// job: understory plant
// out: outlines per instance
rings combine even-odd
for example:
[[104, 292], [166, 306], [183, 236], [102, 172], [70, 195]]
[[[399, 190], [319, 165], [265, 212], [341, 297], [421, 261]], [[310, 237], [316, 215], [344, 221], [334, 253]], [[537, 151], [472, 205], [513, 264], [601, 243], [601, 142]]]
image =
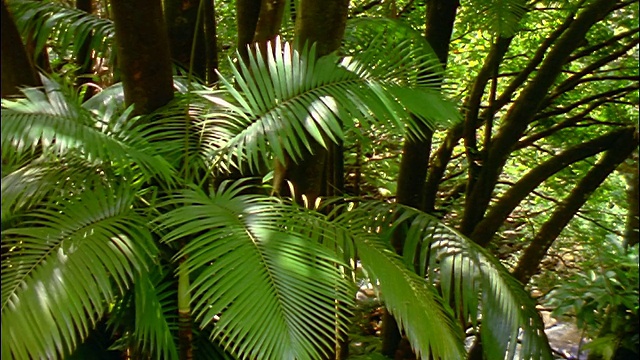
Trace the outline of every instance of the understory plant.
[[[415, 209], [382, 202], [365, 202], [360, 199], [327, 199], [312, 205], [270, 195], [269, 187], [251, 179], [222, 181], [231, 170], [247, 168], [264, 176], [275, 160], [295, 159], [314, 142], [326, 146], [345, 137], [353, 123], [379, 125], [420, 138], [424, 125], [445, 124], [456, 119], [454, 108], [418, 70], [431, 62], [429, 50], [406, 39], [394, 41], [372, 41], [350, 56], [329, 55], [316, 60], [314, 46], [298, 49], [277, 40], [265, 55], [256, 50], [247, 63], [239, 61], [231, 78], [221, 77], [221, 88], [211, 89], [176, 78], [176, 88], [181, 90], [172, 103], [150, 115], [132, 117], [130, 108], [123, 107], [121, 87], [107, 89], [83, 103], [71, 86], [43, 77], [44, 87], [23, 89], [23, 98], [2, 99], [2, 356], [16, 359], [82, 357], [85, 350], [95, 359], [116, 349], [134, 358], [178, 358], [317, 359], [331, 356], [348, 333], [349, 315], [354, 306], [356, 266], [361, 266], [387, 309], [395, 316], [417, 355], [423, 358], [459, 359], [464, 357], [464, 328], [480, 325], [486, 358], [514, 358], [519, 343], [521, 358], [550, 358], [550, 350], [532, 299], [491, 254], [434, 218]], [[389, 240], [400, 226], [407, 235], [403, 256], [396, 255]], [[103, 337], [102, 348], [81, 345]], [[374, 39], [381, 40], [390, 34], [383, 26]]]

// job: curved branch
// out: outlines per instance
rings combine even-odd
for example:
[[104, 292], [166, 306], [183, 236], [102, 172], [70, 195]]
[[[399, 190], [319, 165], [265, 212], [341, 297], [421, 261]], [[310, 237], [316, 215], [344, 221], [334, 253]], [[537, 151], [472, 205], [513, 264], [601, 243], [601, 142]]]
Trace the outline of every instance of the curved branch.
[[562, 64], [578, 46], [576, 39], [582, 39], [593, 26], [604, 18], [614, 9], [616, 3], [609, 0], [596, 0], [581, 12], [568, 29], [564, 32], [544, 59], [536, 75], [523, 90], [518, 99], [505, 115], [503, 125], [488, 150], [488, 155], [475, 185], [470, 191], [465, 203], [464, 216], [462, 220], [460, 229], [463, 234], [470, 234], [483, 216], [489, 204], [494, 187], [500, 173], [513, 148], [530, 123], [543, 102], [544, 96], [553, 85], [562, 68]]
[[557, 237], [589, 197], [616, 168], [622, 162], [638, 147], [638, 139], [635, 135], [635, 129], [622, 134], [605, 154], [603, 158], [586, 174], [557, 208], [548, 220], [542, 226], [522, 256], [513, 272], [514, 277], [523, 283], [528, 283], [532, 276], [538, 272], [540, 263]]
[[618, 139], [626, 139], [632, 137], [635, 130], [634, 128], [625, 128], [610, 132], [593, 140], [573, 147], [546, 161], [530, 171], [510, 188], [495, 204], [481, 222], [480, 221], [470, 236], [472, 240], [485, 247], [510, 214], [524, 198], [543, 182], [556, 173], [574, 163], [580, 161], [612, 147]]
[[591, 55], [597, 51], [609, 46], [617, 44], [621, 40], [627, 37], [632, 36], [640, 31], [640, 28], [635, 28], [628, 31], [619, 34], [615, 36], [610, 38], [605, 41], [592, 46], [586, 48], [578, 52], [572, 56], [568, 60], [567, 58], [567, 63], [569, 63], [586, 56]]

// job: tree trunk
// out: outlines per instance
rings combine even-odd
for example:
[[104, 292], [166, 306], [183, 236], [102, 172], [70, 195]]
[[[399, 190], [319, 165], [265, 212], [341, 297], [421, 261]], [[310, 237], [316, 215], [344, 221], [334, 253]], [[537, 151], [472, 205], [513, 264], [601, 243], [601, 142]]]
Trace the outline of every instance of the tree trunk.
[[267, 49], [266, 44], [269, 42], [273, 42], [280, 31], [284, 10], [286, 4], [286, 0], [262, 0], [262, 1], [253, 39], [253, 43], [258, 43], [262, 55], [266, 57], [266, 53]]
[[237, 40], [237, 49], [242, 60], [246, 63], [248, 62], [248, 50], [247, 46], [253, 43], [255, 32], [259, 17], [261, 5], [261, 0], [236, 0], [236, 11], [238, 35]]
[[164, 0], [164, 7], [165, 20], [167, 25], [171, 55], [172, 59], [185, 69], [192, 72], [197, 77], [206, 82], [207, 55], [205, 41], [204, 24], [204, 16], [203, 12], [205, 5], [209, 0]]
[[[111, 0], [111, 9], [113, 14], [120, 71], [127, 105], [134, 105], [134, 115], [149, 114], [170, 102], [174, 94], [170, 52], [168, 35], [162, 10], [161, 0], [139, 0], [134, 2], [127, 0]], [[184, 258], [179, 267], [178, 287], [178, 312], [179, 317], [178, 338], [179, 350], [181, 359], [191, 359], [193, 351], [193, 337], [191, 325], [189, 282], [188, 272], [184, 268]]]
[[207, 84], [211, 84], [217, 81], [217, 75], [215, 71], [218, 66], [215, 11], [214, 0], [165, 0], [165, 15], [168, 31], [172, 59], [177, 62], [183, 67], [190, 70], [197, 77]]
[[636, 153], [634, 164], [632, 167], [632, 174], [627, 180], [628, 185], [629, 187], [627, 191], [628, 205], [628, 210], [625, 228], [624, 246], [627, 250], [640, 242], [639, 222], [640, 212], [640, 202], [639, 185], [638, 154]]
[[2, 79], [1, 96], [3, 98], [8, 96], [20, 94], [19, 88], [23, 86], [40, 86], [41, 82], [33, 65], [27, 54], [26, 50], [14, 21], [7, 8], [5, 1], [3, 0], [1, 10], [1, 29], [2, 33], [1, 66], [1, 75]]
[[121, 74], [125, 96], [126, 105], [134, 104], [134, 114], [147, 114], [167, 104], [173, 97], [173, 84], [169, 42], [160, 0], [141, 0], [134, 2], [123, 0], [112, 0], [111, 5], [115, 27], [117, 48], [119, 59], [119, 69]]
[[[404, 143], [397, 185], [397, 203], [419, 208], [423, 205], [423, 198], [431, 147], [431, 141], [432, 131], [425, 131], [425, 138], [419, 139], [407, 138]], [[425, 38], [434, 51], [441, 65], [446, 68], [451, 36], [459, 2], [455, 0], [431, 0], [427, 2]], [[385, 310], [383, 317], [383, 339], [382, 354], [394, 358], [399, 349], [402, 339], [396, 320]], [[402, 253], [405, 237], [400, 229], [392, 239], [392, 245], [398, 254]]]
[[217, 25], [215, 7], [215, 0], [207, 0], [204, 5], [204, 19], [203, 23], [204, 27], [204, 38], [206, 58], [204, 80], [207, 85], [212, 85], [218, 81], [218, 76], [216, 72], [219, 66], [218, 48], [217, 39]]
[[[337, 50], [340, 46], [345, 29], [348, 10], [348, 0], [335, 0], [325, 1], [301, 0], [296, 11], [296, 21], [295, 30], [297, 47], [301, 48], [306, 44], [316, 44], [316, 56], [320, 57]], [[279, 164], [276, 168], [274, 186], [279, 193], [288, 194], [287, 179], [292, 183], [296, 198], [300, 201], [304, 195], [309, 204], [313, 204], [318, 197], [326, 194], [327, 188], [335, 187], [335, 184], [326, 185], [327, 174], [326, 169], [328, 159], [331, 158], [333, 163], [341, 163], [334, 157], [341, 156], [340, 147], [331, 146], [331, 154], [318, 143], [311, 143], [312, 152], [305, 151], [301, 160], [296, 163], [289, 161], [285, 164]], [[329, 171], [330, 177], [334, 178], [344, 175]]]
[[532, 276], [538, 272], [540, 263], [559, 234], [596, 189], [600, 186], [610, 173], [614, 171], [638, 146], [638, 140], [631, 131], [619, 136], [619, 138], [604, 155], [577, 184], [571, 192], [542, 226], [521, 257], [512, 275], [523, 284], [528, 283]]

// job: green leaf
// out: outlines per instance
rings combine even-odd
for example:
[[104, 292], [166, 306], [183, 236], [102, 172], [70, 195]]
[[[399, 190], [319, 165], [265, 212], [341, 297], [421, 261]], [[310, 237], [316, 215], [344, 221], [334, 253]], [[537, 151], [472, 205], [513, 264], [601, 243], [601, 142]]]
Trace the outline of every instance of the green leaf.
[[[211, 336], [224, 344], [227, 349], [241, 358], [284, 358], [314, 359], [331, 350], [336, 331], [345, 332], [349, 304], [354, 303], [351, 288], [338, 266], [340, 262], [333, 253], [318, 244], [283, 227], [289, 208], [272, 198], [242, 195], [235, 196], [241, 187], [235, 184], [209, 196], [198, 190], [182, 191], [167, 203], [180, 206], [158, 219], [163, 228], [170, 230], [164, 238], [166, 242], [187, 241], [175, 259], [183, 259], [190, 273], [197, 274], [192, 283], [193, 311], [201, 328], [215, 324]], [[345, 308], [336, 308], [336, 301], [345, 304]]]
[[107, 310], [109, 303], [128, 288], [138, 272], [144, 270], [155, 250], [148, 232], [143, 229], [145, 221], [130, 208], [133, 200], [132, 192], [122, 189], [99, 188], [68, 199], [63, 199], [48, 209], [36, 210], [24, 215], [26, 220], [16, 226], [2, 231], [3, 256], [2, 263], [2, 323], [3, 329], [2, 346], [12, 358], [53, 358], [57, 355], [72, 351]]

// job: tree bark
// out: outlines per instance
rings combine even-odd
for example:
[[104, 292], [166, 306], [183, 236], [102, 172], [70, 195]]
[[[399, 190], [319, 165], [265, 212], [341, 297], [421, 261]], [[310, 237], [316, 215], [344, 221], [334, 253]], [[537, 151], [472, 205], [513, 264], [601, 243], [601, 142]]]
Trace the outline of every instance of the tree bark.
[[261, 52], [263, 56], [266, 56], [266, 51], [267, 49], [266, 44], [269, 42], [273, 42], [280, 31], [284, 10], [286, 4], [286, 0], [263, 0], [260, 6], [260, 10], [253, 39], [253, 42], [258, 43]]
[[[431, 150], [431, 131], [425, 131], [425, 138], [421, 140], [407, 138], [404, 144], [397, 185], [397, 202], [417, 208], [422, 207], [425, 184]], [[425, 37], [435, 53], [441, 65], [446, 68], [452, 31], [459, 2], [446, 0], [429, 0], [427, 4], [425, 19], [426, 24]], [[402, 244], [397, 244], [396, 248]]]
[[584, 9], [561, 36], [543, 60], [536, 75], [523, 90], [522, 93], [504, 117], [502, 125], [498, 133], [493, 139], [473, 189], [469, 189], [465, 204], [464, 214], [460, 228], [461, 232], [466, 235], [470, 235], [484, 215], [487, 208], [500, 173], [513, 148], [535, 115], [544, 100], [546, 94], [560, 73], [564, 64], [571, 54], [579, 45], [580, 41], [594, 24], [603, 19], [616, 6], [616, 1], [610, 0], [595, 0]]
[[[119, 69], [121, 74], [125, 97], [125, 104], [134, 106], [134, 115], [149, 114], [170, 102], [174, 96], [169, 40], [162, 9], [161, 0], [139, 0], [134, 2], [127, 0], [112, 0], [111, 5], [116, 35], [116, 41], [119, 60]], [[190, 360], [193, 355], [193, 336], [191, 322], [189, 283], [188, 273], [184, 268], [184, 258], [180, 264], [180, 270], [178, 280], [178, 313], [179, 317], [178, 336], [180, 359]]]
[[218, 76], [216, 72], [219, 66], [218, 48], [217, 39], [217, 25], [215, 7], [215, 0], [202, 0], [205, 1], [204, 8], [204, 37], [206, 58], [205, 71], [205, 81], [208, 86], [218, 81]]
[[207, 46], [205, 43], [204, 21], [206, 16], [203, 11], [206, 6], [202, 1], [209, 4], [211, 0], [164, 0], [164, 11], [168, 32], [171, 55], [172, 59], [186, 69], [191, 71], [197, 77], [206, 81], [207, 71]]
[[140, 0], [133, 2], [125, 0], [112, 0], [111, 4], [116, 34], [117, 49], [119, 57], [119, 69], [121, 74], [125, 96], [126, 105], [134, 105], [134, 114], [147, 114], [167, 104], [173, 97], [173, 84], [169, 42], [160, 0]]
[[20, 87], [24, 86], [29, 87], [40, 86], [41, 82], [31, 60], [29, 58], [15, 23], [7, 8], [5, 1], [3, 0], [1, 7], [1, 43], [1, 73], [2, 81], [1, 94], [2, 99], [8, 96], [20, 94]]
[[165, 15], [168, 31], [172, 59], [185, 68], [191, 70], [193, 74], [207, 84], [211, 84], [217, 81], [217, 75], [215, 71], [218, 67], [217, 36], [214, 0], [165, 0]]
[[524, 284], [528, 283], [532, 276], [538, 272], [540, 263], [555, 240], [562, 230], [574, 216], [577, 211], [582, 207], [589, 197], [602, 183], [638, 146], [638, 140], [632, 131], [621, 135], [618, 139], [604, 155], [600, 161], [590, 169], [553, 213], [549, 219], [544, 223], [523, 254], [513, 272], [513, 276]]
[[537, 187], [543, 182], [550, 177], [561, 170], [574, 163], [592, 156], [609, 148], [616, 140], [622, 136], [627, 136], [635, 132], [635, 128], [625, 128], [611, 132], [587, 142], [575, 146], [553, 157], [539, 165], [530, 171], [512, 186], [491, 208], [489, 212], [476, 227], [470, 237], [474, 241], [482, 246], [488, 245], [494, 235], [516, 206]]
[[237, 49], [240, 55], [240, 57], [245, 63], [248, 62], [248, 45], [253, 43], [254, 36], [259, 17], [261, 5], [261, 0], [236, 0], [236, 16], [238, 33], [237, 42]]

